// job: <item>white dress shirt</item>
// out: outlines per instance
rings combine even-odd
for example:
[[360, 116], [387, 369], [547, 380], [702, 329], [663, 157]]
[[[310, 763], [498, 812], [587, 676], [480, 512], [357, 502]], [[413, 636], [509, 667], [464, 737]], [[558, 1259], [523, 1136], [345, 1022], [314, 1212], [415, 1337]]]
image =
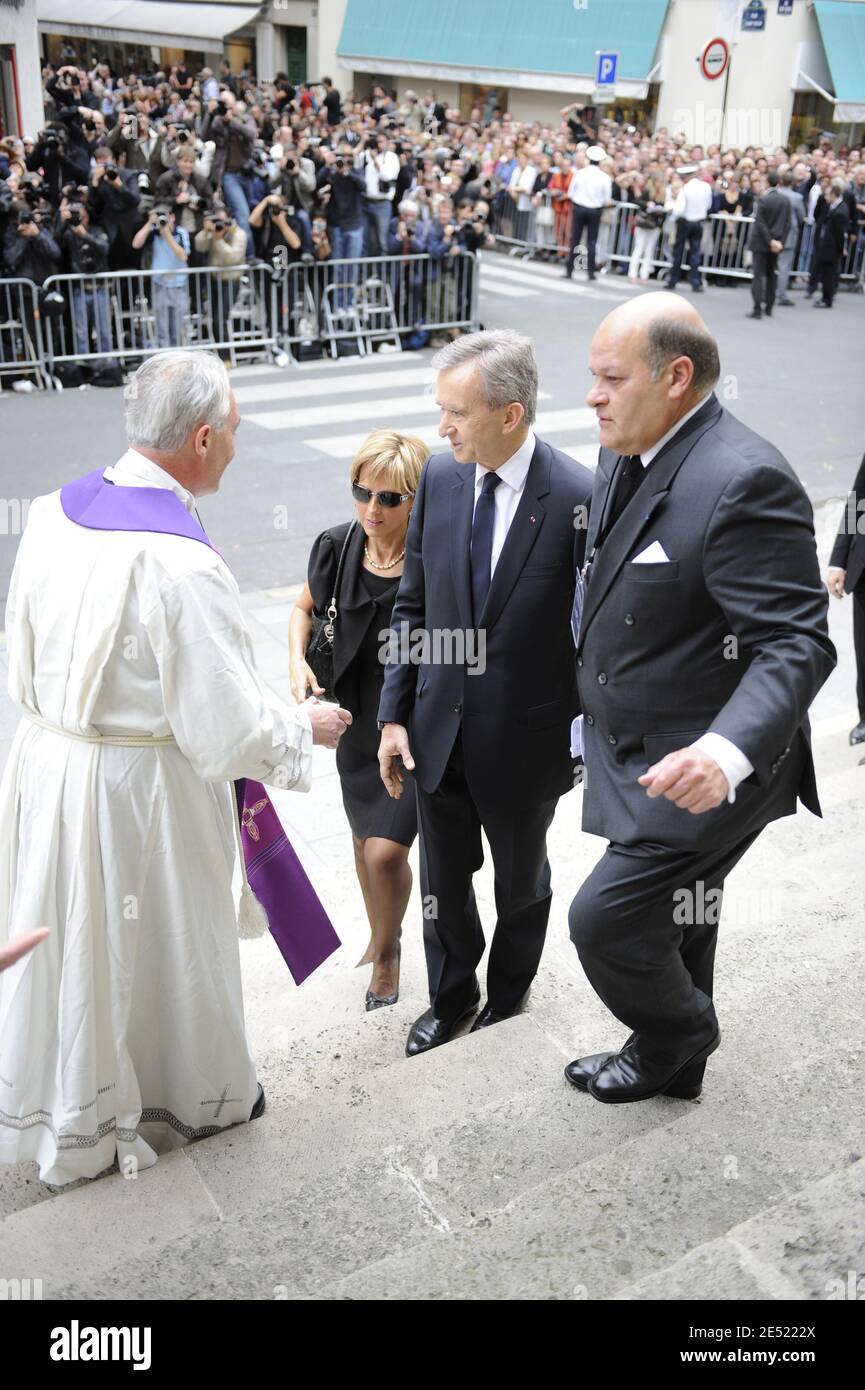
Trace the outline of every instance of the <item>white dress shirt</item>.
[[[491, 578], [494, 573], [508, 532], [524, 489], [526, 478], [536, 445], [535, 433], [530, 429], [525, 441], [507, 461], [496, 470], [501, 482], [494, 492], [495, 513], [491, 561]], [[480, 496], [484, 478], [491, 471], [480, 464], [476, 464], [475, 489], [475, 509]]]
[[713, 199], [712, 189], [706, 181], [699, 177], [692, 177], [686, 182], [676, 198], [673, 207], [674, 217], [683, 217], [690, 222], [702, 221], [708, 216]]
[[[753, 764], [730, 740], [716, 733], [707, 732], [692, 745], [707, 753], [719, 765], [728, 783], [728, 802], [734, 803], [737, 785], [754, 771]], [[699, 411], [708, 399], [706, 395], [650, 448], [641, 453], [640, 458], [643, 468], [647, 467], [689, 419]]]
[[576, 205], [592, 209], [599, 209], [612, 200], [612, 181], [609, 176], [595, 164], [589, 164], [573, 174], [568, 190], [568, 197]]

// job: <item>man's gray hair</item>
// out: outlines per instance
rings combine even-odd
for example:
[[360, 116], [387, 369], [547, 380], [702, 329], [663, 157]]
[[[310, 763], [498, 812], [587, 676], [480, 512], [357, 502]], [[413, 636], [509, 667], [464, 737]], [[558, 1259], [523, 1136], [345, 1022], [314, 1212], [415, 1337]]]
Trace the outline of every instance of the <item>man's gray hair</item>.
[[124, 389], [127, 438], [131, 446], [144, 445], [157, 451], [170, 454], [179, 452], [193, 431], [205, 424], [218, 431], [227, 425], [231, 407], [229, 378], [224, 364], [215, 354], [199, 351], [172, 349], [155, 353], [138, 368]]
[[834, 176], [831, 180], [830, 185], [831, 191], [839, 197], [843, 197], [848, 187], [847, 181], [842, 176]]
[[538, 370], [532, 339], [511, 329], [483, 331], [458, 338], [436, 353], [430, 363], [436, 372], [453, 369], [476, 361], [478, 365], [486, 404], [492, 410], [502, 409], [513, 402], [523, 405], [526, 426], [533, 425], [536, 417], [538, 386]]

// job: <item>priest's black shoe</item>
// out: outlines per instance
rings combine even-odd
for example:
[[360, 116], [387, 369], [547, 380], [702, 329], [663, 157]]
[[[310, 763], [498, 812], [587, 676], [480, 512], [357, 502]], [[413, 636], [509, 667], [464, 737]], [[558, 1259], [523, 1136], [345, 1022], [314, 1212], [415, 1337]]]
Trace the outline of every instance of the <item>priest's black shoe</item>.
[[516, 1016], [522, 1012], [528, 997], [528, 991], [516, 1008], [510, 1013], [504, 1014], [496, 1013], [488, 1002], [481, 1011], [470, 1030], [473, 1033], [492, 1025]]
[[257, 1119], [265, 1112], [265, 1094], [262, 1086], [259, 1082], [257, 1085], [257, 1096], [249, 1117], [250, 1121]]
[[721, 1035], [719, 1028], [710, 1041], [690, 1056], [674, 1061], [662, 1061], [640, 1052], [640, 1045], [638, 1041], [613, 1056], [588, 1082], [588, 1093], [603, 1103], [622, 1103], [639, 1101], [663, 1094], [671, 1095], [670, 1088], [684, 1081], [689, 1070], [705, 1059], [719, 1047]]
[[865, 719], [862, 719], [851, 731], [849, 737], [849, 742], [852, 747], [865, 742]]
[[[567, 1081], [581, 1091], [589, 1092], [589, 1081], [617, 1054], [610, 1052], [605, 1052], [577, 1059], [564, 1068], [564, 1074]], [[700, 1096], [702, 1089], [701, 1075], [703, 1067], [698, 1063], [679, 1075], [673, 1083], [664, 1090], [663, 1094], [671, 1097], [693, 1100]], [[629, 1046], [634, 1040], [633, 1033], [622, 1048]]]
[[461, 1023], [475, 1012], [481, 999], [479, 990], [470, 1004], [455, 1020], [444, 1020], [436, 1017], [431, 1008], [417, 1019], [410, 1029], [405, 1050], [407, 1056], [414, 1056], [446, 1043], [450, 1040]]

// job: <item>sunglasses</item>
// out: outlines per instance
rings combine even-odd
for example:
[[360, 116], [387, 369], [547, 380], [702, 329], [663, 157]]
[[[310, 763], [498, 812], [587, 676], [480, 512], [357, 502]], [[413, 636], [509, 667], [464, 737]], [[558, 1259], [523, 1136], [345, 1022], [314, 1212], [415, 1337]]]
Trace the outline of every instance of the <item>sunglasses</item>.
[[395, 508], [405, 501], [409, 499], [415, 495], [411, 493], [402, 494], [395, 491], [382, 491], [377, 493], [354, 482], [351, 487], [352, 494], [355, 500], [364, 504], [370, 503], [375, 497], [383, 508]]

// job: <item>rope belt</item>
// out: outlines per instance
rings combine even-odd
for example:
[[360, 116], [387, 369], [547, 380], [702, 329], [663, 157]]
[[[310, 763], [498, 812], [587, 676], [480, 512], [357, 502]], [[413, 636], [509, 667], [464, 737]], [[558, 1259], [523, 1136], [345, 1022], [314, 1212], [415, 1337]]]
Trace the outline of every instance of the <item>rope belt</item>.
[[23, 710], [24, 714], [31, 722], [56, 734], [75, 740], [93, 744], [102, 744], [131, 747], [157, 747], [176, 746], [176, 739], [171, 735], [157, 737], [149, 735], [118, 735], [86, 734], [72, 731], [49, 721], [29, 710]]

